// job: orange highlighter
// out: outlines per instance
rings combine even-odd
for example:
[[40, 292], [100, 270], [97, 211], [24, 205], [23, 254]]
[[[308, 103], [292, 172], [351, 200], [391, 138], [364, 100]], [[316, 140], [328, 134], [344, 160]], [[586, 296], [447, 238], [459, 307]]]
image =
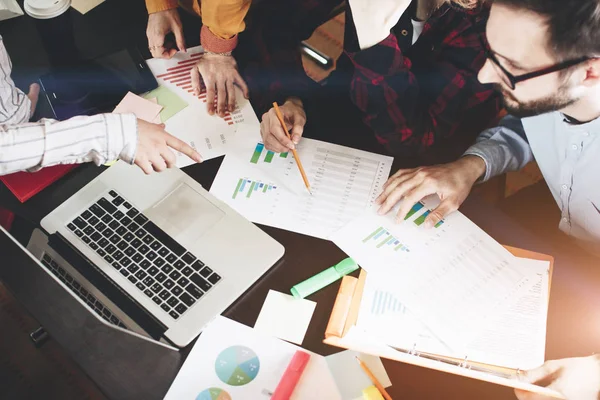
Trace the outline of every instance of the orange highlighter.
[[299, 350], [297, 350], [289, 364], [271, 398], [271, 400], [289, 400], [310, 358], [310, 354]]

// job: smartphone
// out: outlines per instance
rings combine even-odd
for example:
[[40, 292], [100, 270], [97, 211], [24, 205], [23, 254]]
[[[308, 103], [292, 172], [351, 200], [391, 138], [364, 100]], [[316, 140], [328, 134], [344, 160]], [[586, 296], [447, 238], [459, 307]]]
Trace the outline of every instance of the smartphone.
[[44, 93], [51, 107], [55, 118], [59, 120], [67, 119], [77, 115], [90, 115], [107, 112], [111, 112], [114, 108], [128, 92], [141, 94], [156, 88], [158, 84], [139, 50], [135, 48], [128, 48], [90, 60], [83, 60], [70, 67], [62, 67], [40, 77], [39, 82]]

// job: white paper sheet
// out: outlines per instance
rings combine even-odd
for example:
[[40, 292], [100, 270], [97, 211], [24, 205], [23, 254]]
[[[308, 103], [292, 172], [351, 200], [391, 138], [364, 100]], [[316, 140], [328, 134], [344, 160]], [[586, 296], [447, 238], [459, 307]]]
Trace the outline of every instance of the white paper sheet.
[[291, 152], [279, 154], [267, 151], [261, 143], [259, 129], [248, 131], [239, 130], [234, 141], [230, 143], [227, 154], [209, 191], [235, 209], [251, 221], [325, 239], [352, 219], [367, 210], [376, 198], [388, 177], [393, 159], [389, 157], [305, 138], [300, 141], [297, 150], [311, 186], [312, 196], [308, 193]]
[[[212, 388], [218, 400], [235, 399], [269, 400], [270, 396], [264, 393], [273, 392], [298, 347], [280, 340], [263, 335], [249, 327], [219, 316], [203, 331], [166, 395], [165, 400], [179, 400], [214, 399], [206, 391]], [[311, 357], [291, 398], [293, 400], [310, 400], [318, 398], [336, 400], [341, 398], [324, 357], [311, 353]]]
[[355, 351], [347, 350], [325, 357], [332, 375], [340, 391], [343, 400], [352, 400], [358, 398], [362, 398], [362, 391], [373, 384], [357, 362], [355, 357], [358, 357], [369, 369], [382, 385], [385, 388], [390, 387], [392, 384], [380, 358], [375, 356], [363, 354]]
[[[240, 90], [236, 87], [236, 109], [222, 118], [216, 115], [210, 116], [207, 111], [206, 102], [206, 92], [202, 93], [197, 97], [192, 94], [191, 85], [190, 71], [201, 56], [204, 49], [200, 46], [187, 49], [187, 53], [178, 52], [171, 60], [151, 59], [146, 62], [160, 85], [166, 86], [189, 104], [185, 109], [179, 112], [167, 121], [165, 125], [168, 132], [189, 144], [199, 152], [205, 160], [225, 155], [227, 144], [233, 137], [239, 128], [259, 130], [260, 125], [249, 101], [244, 98]], [[193, 161], [179, 153], [177, 160], [177, 166], [182, 167], [192, 164]]]
[[437, 197], [425, 199], [414, 208], [415, 212], [401, 224], [394, 223], [395, 211], [383, 217], [376, 214], [376, 206], [330, 237], [337, 245], [369, 272], [381, 272], [385, 278], [381, 280], [381, 290], [395, 293], [395, 297], [427, 326], [435, 336], [451, 349], [464, 349], [474, 338], [479, 336], [489, 321], [505, 312], [510, 305], [507, 299], [513, 298], [514, 294], [530, 275], [519, 267], [514, 256], [459, 212], [455, 212], [436, 228], [428, 229], [421, 225], [424, 218], [440, 201]]
[[273, 336], [296, 344], [301, 345], [309, 325], [316, 306], [314, 301], [303, 299], [297, 299], [290, 295], [278, 292], [273, 290], [269, 290], [263, 306], [255, 324], [254, 329], [267, 335]]

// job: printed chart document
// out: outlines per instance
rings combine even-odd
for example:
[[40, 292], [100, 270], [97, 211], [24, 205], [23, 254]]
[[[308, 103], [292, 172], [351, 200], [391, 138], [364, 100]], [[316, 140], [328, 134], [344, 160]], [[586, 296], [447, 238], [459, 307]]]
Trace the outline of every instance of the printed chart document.
[[503, 312], [492, 318], [484, 320], [478, 335], [462, 348], [452, 348], [444, 344], [442, 333], [439, 338], [413, 313], [397, 298], [402, 295], [391, 290], [383, 282], [390, 278], [380, 273], [369, 273], [366, 280], [356, 327], [386, 344], [395, 348], [460, 359], [467, 357], [468, 361], [516, 369], [527, 369], [539, 366], [544, 362], [549, 279], [549, 262], [526, 259], [516, 259], [517, 264], [528, 274], [517, 291], [509, 298]]
[[[204, 88], [199, 96], [193, 96], [190, 72], [204, 52], [201, 46], [188, 49], [186, 53], [179, 52], [172, 58], [168, 60], [160, 59], [147, 59], [147, 64], [160, 85], [165, 87], [177, 95], [187, 106], [165, 121], [166, 129], [171, 134], [188, 143], [200, 153], [205, 160], [224, 155], [227, 144], [233, 137], [238, 128], [243, 127], [258, 130], [260, 125], [249, 101], [244, 98], [240, 90], [236, 87], [236, 108], [232, 113], [227, 112], [224, 118], [208, 115], [206, 103], [206, 92]], [[193, 161], [178, 153], [177, 166], [182, 167], [192, 164]]]
[[351, 222], [330, 237], [337, 245], [369, 272], [386, 278], [379, 280], [379, 290], [393, 294], [401, 311], [403, 306], [428, 328], [429, 332], [446, 348], [461, 352], [484, 336], [488, 325], [501, 316], [509, 312], [510, 308], [537, 276], [531, 271], [522, 267], [517, 258], [458, 211], [453, 213], [435, 227], [428, 229], [423, 226], [424, 219], [440, 202], [436, 196], [427, 198], [413, 206], [405, 221], [399, 224], [395, 222], [395, 210], [384, 216], [377, 215], [377, 206]]
[[250, 130], [239, 130], [234, 141], [229, 145], [227, 154], [209, 191], [235, 209], [251, 221], [325, 239], [355, 217], [369, 209], [388, 177], [393, 159], [390, 157], [305, 138], [300, 141], [297, 150], [311, 186], [312, 196], [308, 193], [291, 152], [278, 154], [267, 150], [262, 143], [258, 129]]

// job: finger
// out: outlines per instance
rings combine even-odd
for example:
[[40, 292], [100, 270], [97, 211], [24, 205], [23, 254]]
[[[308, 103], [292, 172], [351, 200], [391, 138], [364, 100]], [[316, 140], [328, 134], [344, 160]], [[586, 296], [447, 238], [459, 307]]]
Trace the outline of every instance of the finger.
[[285, 151], [289, 149], [295, 149], [294, 143], [289, 139], [281, 125], [281, 123], [276, 115], [275, 110], [271, 109], [269, 112], [270, 131], [271, 135], [275, 137], [281, 144], [287, 148]]
[[246, 83], [239, 73], [238, 73], [234, 80], [235, 84], [241, 89], [244, 96], [247, 100], [249, 97], [249, 89]]
[[168, 58], [168, 49], [167, 49], [163, 46], [152, 46], [151, 44], [150, 49], [151, 53], [154, 58]]
[[384, 188], [392, 182], [397, 178], [403, 175], [408, 174], [415, 171], [417, 169], [401, 169], [399, 170], [391, 176], [388, 179], [384, 184], [383, 186]]
[[31, 114], [33, 115], [34, 112], [36, 108], [39, 97], [40, 88], [40, 84], [34, 83], [30, 85], [28, 94], [27, 95], [30, 101], [31, 105]]
[[273, 151], [279, 153], [283, 153], [289, 151], [289, 149], [284, 146], [272, 135], [268, 135], [264, 141], [263, 141], [267, 150]]
[[236, 100], [235, 88], [233, 83], [232, 81], [228, 81], [226, 87], [227, 85], [227, 96], [228, 108], [229, 112], [233, 112], [235, 108]]
[[210, 81], [205, 78], [205, 82], [207, 94], [207, 108], [209, 115], [214, 115], [215, 111], [215, 99], [216, 93], [215, 84], [211, 81]]
[[147, 176], [153, 172], [152, 164], [144, 157], [143, 157], [136, 158], [135, 163]]
[[291, 130], [292, 142], [296, 145], [298, 144], [302, 136], [304, 127], [306, 122], [306, 118], [300, 113], [295, 113], [293, 120], [293, 125]]
[[167, 168], [172, 168], [176, 166], [176, 155], [167, 147], [163, 149], [162, 149], [160, 153], [162, 157], [166, 164]]
[[400, 185], [410, 180], [415, 179], [415, 172], [409, 173], [390, 178], [386, 183], [382, 192], [376, 200], [376, 204], [382, 204], [393, 191]]
[[201, 163], [203, 160], [200, 154], [192, 147], [188, 144], [177, 138], [171, 135], [170, 134], [167, 140], [167, 145], [175, 150], [180, 152], [184, 154], [196, 162]]
[[150, 160], [153, 170], [157, 172], [161, 172], [165, 170], [167, 166], [166, 167], [166, 163], [164, 160], [160, 155], [161, 154], [155, 154]]
[[457, 210], [459, 206], [456, 201], [452, 198], [446, 198], [433, 210], [430, 213], [425, 220], [424, 225], [426, 228], [430, 228], [434, 226], [443, 220], [448, 215], [452, 212]]
[[[552, 380], [560, 369], [562, 364], [556, 360], [548, 361], [541, 366], [535, 369], [524, 371], [521, 376], [524, 381], [535, 384], [544, 381]], [[551, 384], [548, 381], [546, 385]]]
[[195, 66], [196, 67], [192, 68], [190, 74], [191, 74], [191, 78], [193, 93], [195, 96], [199, 96], [201, 92], [201, 86], [200, 73], [197, 67]]
[[180, 20], [178, 24], [172, 28], [176, 41], [176, 44], [178, 49], [183, 52], [186, 52], [185, 38], [184, 37], [183, 30]]
[[416, 185], [411, 189], [405, 191], [405, 195], [397, 214], [397, 221], [400, 222], [406, 219], [406, 216], [411, 208], [418, 202], [428, 195], [436, 192], [435, 190], [428, 185], [420, 184], [421, 185]]
[[219, 80], [216, 85], [217, 89], [217, 109], [219, 117], [223, 117], [227, 109], [227, 92], [226, 85], [224, 80]]
[[177, 49], [173, 48], [169, 49], [165, 52], [167, 58], [171, 58], [177, 53]]
[[[378, 210], [378, 215], [384, 215], [388, 213], [391, 209], [395, 207], [397, 203], [404, 198], [406, 193], [414, 187], [417, 183], [413, 180], [408, 180], [394, 187], [388, 194]], [[398, 217], [400, 214], [398, 212]], [[402, 203], [405, 204], [405, 202]]]

